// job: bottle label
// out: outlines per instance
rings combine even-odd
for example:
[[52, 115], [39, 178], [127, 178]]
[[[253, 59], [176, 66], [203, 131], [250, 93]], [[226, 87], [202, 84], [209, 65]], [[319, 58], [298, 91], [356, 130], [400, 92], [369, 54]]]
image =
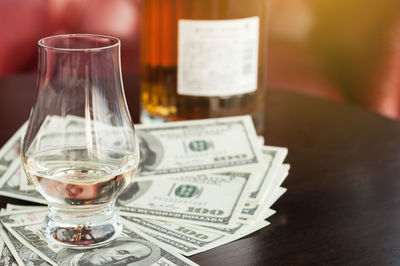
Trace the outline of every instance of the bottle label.
[[177, 92], [180, 95], [199, 96], [218, 96], [223, 97], [253, 92], [257, 89], [258, 63], [259, 33], [259, 17], [250, 17], [250, 18], [223, 20], [179, 20], [178, 45], [178, 77]]

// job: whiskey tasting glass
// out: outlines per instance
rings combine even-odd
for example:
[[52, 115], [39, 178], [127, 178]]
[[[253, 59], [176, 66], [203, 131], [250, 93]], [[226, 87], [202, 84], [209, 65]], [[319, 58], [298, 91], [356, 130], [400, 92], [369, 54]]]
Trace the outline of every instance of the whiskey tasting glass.
[[43, 225], [43, 233], [49, 241], [70, 247], [85, 248], [101, 246], [115, 239], [122, 230], [122, 225], [115, 211], [115, 199], [128, 185], [136, 171], [139, 160], [139, 150], [134, 128], [126, 103], [121, 76], [120, 55], [120, 41], [116, 38], [106, 36], [85, 34], [73, 34], [47, 37], [39, 41], [39, 64], [36, 97], [31, 111], [29, 124], [22, 143], [22, 165], [29, 179], [48, 202], [48, 213]]

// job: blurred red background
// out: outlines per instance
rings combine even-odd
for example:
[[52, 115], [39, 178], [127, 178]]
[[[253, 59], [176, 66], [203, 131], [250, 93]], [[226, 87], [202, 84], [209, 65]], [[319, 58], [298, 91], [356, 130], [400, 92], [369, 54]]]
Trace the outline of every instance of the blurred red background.
[[[349, 102], [372, 110], [391, 118], [400, 118], [400, 0], [351, 0], [345, 1], [323, 0], [265, 0], [269, 7], [268, 35], [266, 80], [269, 88], [285, 89], [339, 101]], [[34, 71], [37, 63], [37, 41], [41, 38], [51, 35], [67, 33], [89, 33], [111, 35], [120, 38], [122, 42], [122, 67], [125, 74], [139, 74], [140, 0], [0, 0], [0, 76]]]
[[0, 0], [0, 75], [8, 75], [20, 72], [35, 70], [37, 62], [37, 41], [46, 36], [69, 33], [90, 33], [116, 36], [122, 40], [122, 69], [128, 73], [138, 73], [139, 42], [140, 0], [67, 0]]

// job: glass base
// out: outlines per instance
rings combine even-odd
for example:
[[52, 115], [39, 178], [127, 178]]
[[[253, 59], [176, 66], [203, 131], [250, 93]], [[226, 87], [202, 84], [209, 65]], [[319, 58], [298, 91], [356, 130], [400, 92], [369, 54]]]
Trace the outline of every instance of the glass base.
[[44, 235], [48, 241], [54, 244], [61, 245], [70, 248], [79, 248], [77, 249], [93, 248], [105, 245], [109, 243], [121, 234], [123, 226], [118, 215], [114, 211], [107, 208], [102, 210], [86, 212], [87, 215], [83, 215], [82, 209], [78, 210], [74, 209], [68, 210], [61, 210], [53, 207], [49, 207], [49, 212], [44, 221], [42, 227]]

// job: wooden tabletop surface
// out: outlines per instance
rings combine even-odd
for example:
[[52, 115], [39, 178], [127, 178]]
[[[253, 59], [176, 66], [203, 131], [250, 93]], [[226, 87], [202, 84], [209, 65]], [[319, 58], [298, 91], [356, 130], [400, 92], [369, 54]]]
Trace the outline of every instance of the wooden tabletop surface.
[[[289, 152], [286, 162], [291, 164], [290, 174], [283, 185], [289, 189], [272, 207], [278, 212], [270, 218], [271, 225], [245, 238], [189, 258], [201, 265], [376, 265], [400, 265], [400, 123], [382, 117], [371, 112], [348, 105], [280, 91], [269, 90], [266, 94], [265, 105], [265, 130], [264, 135], [267, 144], [287, 147]], [[18, 76], [0, 78], [0, 145], [2, 145], [28, 117], [35, 93], [35, 76], [30, 74]], [[124, 77], [125, 90], [129, 107], [137, 123], [139, 110], [137, 91], [137, 77]], [[23, 202], [0, 196], [0, 206], [5, 206], [6, 202], [21, 203]]]

